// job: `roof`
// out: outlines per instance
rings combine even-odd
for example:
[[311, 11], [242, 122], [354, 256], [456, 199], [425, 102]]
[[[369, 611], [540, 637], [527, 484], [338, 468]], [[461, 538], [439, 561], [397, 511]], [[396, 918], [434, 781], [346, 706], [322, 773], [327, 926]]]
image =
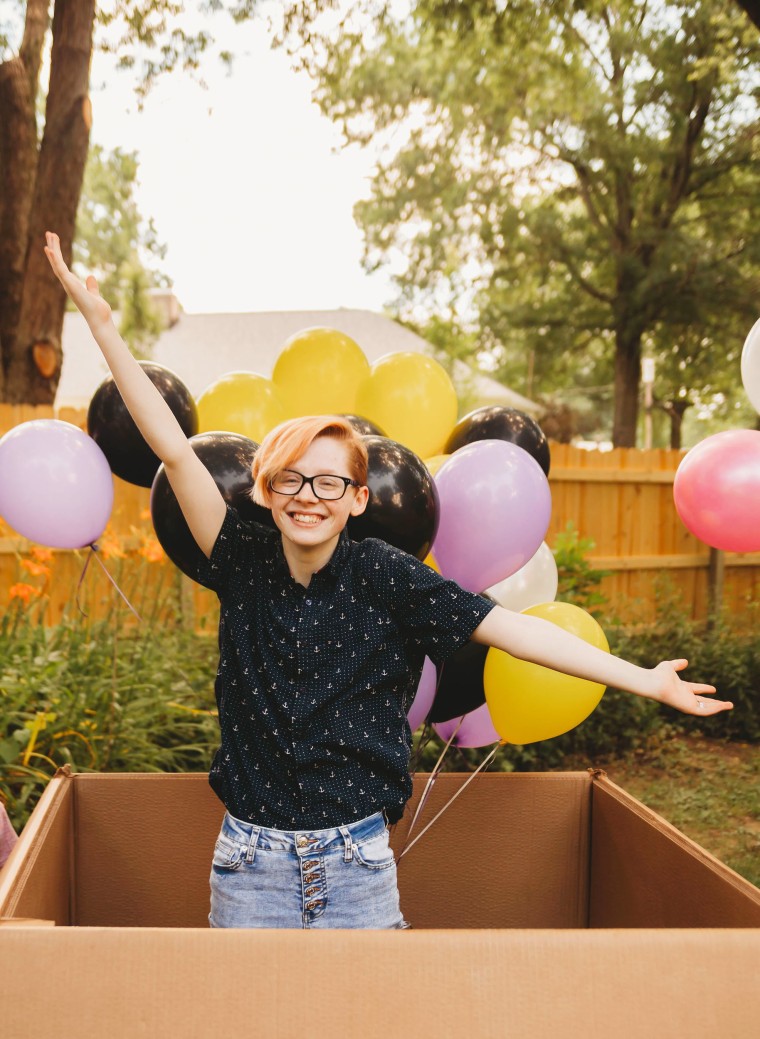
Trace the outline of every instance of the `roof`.
[[[151, 358], [178, 374], [195, 397], [220, 376], [232, 371], [251, 371], [270, 378], [276, 358], [287, 340], [296, 333], [312, 327], [329, 327], [344, 332], [358, 343], [371, 364], [388, 353], [411, 351], [433, 354], [432, 346], [420, 336], [384, 315], [365, 310], [340, 309], [325, 311], [279, 311], [251, 313], [190, 314], [182, 312], [175, 324], [164, 331], [154, 345]], [[63, 331], [63, 366], [56, 399], [57, 406], [86, 407], [99, 384], [108, 375], [108, 368], [81, 315], [77, 312], [66, 312]], [[519, 409], [534, 415], [540, 410], [536, 404], [458, 361], [454, 373], [454, 381], [481, 404], [498, 404]]]

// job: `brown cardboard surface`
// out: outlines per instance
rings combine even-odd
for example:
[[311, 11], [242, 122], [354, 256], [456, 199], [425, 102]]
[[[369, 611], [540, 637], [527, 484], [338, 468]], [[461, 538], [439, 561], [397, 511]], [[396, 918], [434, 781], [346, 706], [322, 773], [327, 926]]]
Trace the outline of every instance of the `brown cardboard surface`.
[[225, 811], [203, 775], [106, 774], [76, 777], [76, 924], [85, 926], [188, 927], [207, 927], [211, 854]]
[[[588, 905], [590, 781], [587, 773], [502, 774], [481, 774], [400, 861], [398, 871], [402, 910], [414, 928], [586, 927]], [[461, 787], [468, 777], [450, 773], [438, 776], [413, 837]], [[413, 813], [428, 777], [416, 777], [414, 797], [401, 823], [396, 828], [391, 842], [397, 853], [403, 848]]]
[[70, 900], [73, 884], [71, 865], [75, 830], [73, 813], [74, 791], [71, 777], [63, 772], [49, 782], [21, 836], [0, 872], [0, 916], [50, 919], [60, 926], [73, 923]]
[[[499, 774], [479, 776], [398, 864], [403, 912], [416, 929], [643, 927], [760, 927], [760, 892], [602, 776], [583, 773]], [[223, 810], [203, 775], [110, 774], [62, 776], [52, 781], [0, 877], [0, 916], [45, 919], [87, 927], [206, 927], [210, 857]], [[445, 773], [434, 784], [416, 832], [459, 790], [468, 777]], [[411, 808], [392, 836], [397, 852], [403, 848], [416, 803], [428, 777], [417, 776]]]
[[[589, 927], [702, 927], [760, 927], [760, 891], [608, 779], [603, 778], [593, 784]], [[760, 988], [760, 962], [757, 983]]]
[[518, 931], [339, 932], [55, 929], [36, 931], [22, 929], [0, 932], [3, 991], [3, 1039], [47, 1039], [55, 1033], [84, 1039], [123, 1039], [168, 1035], [199, 1039], [228, 1034], [300, 1039], [305, 1035], [354, 1035], [372, 1039], [495, 1039], [513, 1035], [535, 1039], [587, 1039], [591, 1035], [622, 1039], [724, 1039], [756, 1039], [760, 1017], [759, 932], [750, 930]]

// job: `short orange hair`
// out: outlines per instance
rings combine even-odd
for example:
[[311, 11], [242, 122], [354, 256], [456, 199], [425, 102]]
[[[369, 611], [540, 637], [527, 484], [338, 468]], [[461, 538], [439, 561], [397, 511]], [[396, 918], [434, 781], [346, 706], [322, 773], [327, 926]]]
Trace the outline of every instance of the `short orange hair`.
[[257, 504], [271, 508], [271, 494], [270, 483], [275, 474], [292, 466], [308, 449], [315, 440], [321, 437], [331, 437], [344, 443], [348, 446], [349, 475], [361, 485], [366, 485], [368, 465], [367, 448], [361, 437], [348, 420], [340, 416], [305, 416], [287, 421], [277, 426], [266, 435], [255, 454], [252, 466], [253, 488], [251, 496]]

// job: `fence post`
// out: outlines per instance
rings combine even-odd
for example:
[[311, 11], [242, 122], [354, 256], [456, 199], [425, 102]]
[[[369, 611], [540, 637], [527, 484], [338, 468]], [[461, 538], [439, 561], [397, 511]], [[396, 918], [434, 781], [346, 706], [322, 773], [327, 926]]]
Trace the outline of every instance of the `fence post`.
[[712, 547], [710, 549], [708, 575], [708, 611], [707, 624], [708, 628], [712, 628], [719, 618], [722, 607], [725, 569], [725, 557], [723, 551]]

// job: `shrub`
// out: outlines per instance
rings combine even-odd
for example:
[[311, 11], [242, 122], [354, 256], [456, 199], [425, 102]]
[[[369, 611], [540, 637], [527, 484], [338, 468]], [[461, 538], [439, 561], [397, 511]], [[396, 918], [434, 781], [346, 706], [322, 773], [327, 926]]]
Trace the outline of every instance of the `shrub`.
[[140, 625], [114, 592], [104, 615], [96, 620], [72, 606], [56, 626], [45, 626], [44, 586], [51, 575], [20, 566], [37, 584], [22, 583], [0, 619], [0, 795], [17, 830], [24, 822], [50, 776], [64, 763], [79, 771], [206, 771], [218, 740], [213, 695], [217, 651], [212, 640], [183, 629], [177, 612], [168, 608], [176, 590], [171, 569], [163, 580], [149, 569], [158, 565], [158, 556], [147, 554], [130, 564], [126, 580], [122, 580], [118, 564], [115, 572], [143, 616]]

